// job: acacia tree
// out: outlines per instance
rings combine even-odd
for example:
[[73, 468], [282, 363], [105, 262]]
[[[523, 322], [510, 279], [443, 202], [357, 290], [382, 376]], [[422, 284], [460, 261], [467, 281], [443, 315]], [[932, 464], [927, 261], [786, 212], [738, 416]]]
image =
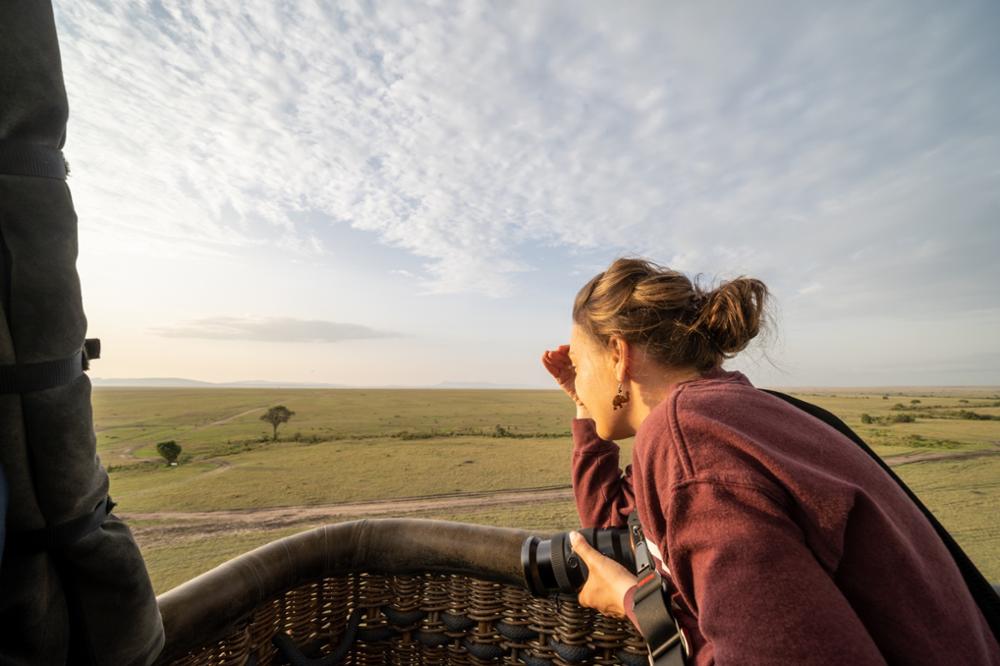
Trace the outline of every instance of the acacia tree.
[[261, 416], [261, 420], [265, 421], [271, 424], [273, 428], [273, 440], [277, 441], [277, 429], [280, 424], [288, 421], [295, 413], [289, 410], [283, 405], [279, 405], [270, 408], [265, 414]]
[[167, 462], [169, 464], [175, 463], [183, 448], [173, 440], [166, 441], [157, 443], [156, 448], [158, 452]]

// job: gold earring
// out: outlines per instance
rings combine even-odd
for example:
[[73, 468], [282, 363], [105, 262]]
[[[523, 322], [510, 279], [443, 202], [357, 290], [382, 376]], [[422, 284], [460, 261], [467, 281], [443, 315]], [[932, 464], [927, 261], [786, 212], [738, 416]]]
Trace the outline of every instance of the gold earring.
[[623, 393], [623, 387], [622, 383], [619, 383], [617, 393], [613, 399], [613, 409], [617, 410], [630, 400], [630, 392], [626, 390]]

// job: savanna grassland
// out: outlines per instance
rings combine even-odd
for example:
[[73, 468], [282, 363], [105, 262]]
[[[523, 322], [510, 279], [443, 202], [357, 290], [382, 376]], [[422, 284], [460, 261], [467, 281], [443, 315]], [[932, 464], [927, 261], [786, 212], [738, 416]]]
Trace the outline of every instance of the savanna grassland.
[[[99, 454], [110, 473], [117, 514], [127, 519], [143, 551], [156, 591], [160, 593], [230, 558], [274, 539], [325, 523], [371, 516], [408, 516], [493, 524], [550, 532], [579, 526], [569, 485], [572, 403], [556, 390], [266, 389], [205, 389], [95, 388], [92, 401]], [[833, 411], [858, 432], [930, 508], [992, 582], [1000, 581], [1000, 425], [1000, 388], [894, 389], [803, 389], [786, 391]], [[271, 441], [272, 426], [259, 418], [274, 405], [285, 405], [296, 414], [278, 429], [278, 441]], [[183, 449], [177, 466], [167, 466], [157, 452], [156, 443], [174, 439]], [[630, 460], [632, 440], [620, 441], [622, 467]]]

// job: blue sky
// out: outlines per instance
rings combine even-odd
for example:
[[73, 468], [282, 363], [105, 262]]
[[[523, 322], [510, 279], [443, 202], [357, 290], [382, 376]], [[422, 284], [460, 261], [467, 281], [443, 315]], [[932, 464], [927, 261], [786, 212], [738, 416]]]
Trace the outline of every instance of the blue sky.
[[761, 386], [1000, 384], [1000, 112], [1000, 6], [993, 2], [749, 3], [405, 2], [82, 2], [54, 3], [71, 110], [65, 153], [74, 170], [69, 182], [80, 221], [80, 270], [90, 335], [102, 338], [106, 353], [92, 374], [102, 377], [180, 376], [211, 381], [258, 379], [373, 385], [452, 381], [551, 386], [538, 357], [568, 338], [572, 298], [580, 286], [619, 255], [638, 254], [710, 281], [745, 274], [763, 279], [775, 293], [776, 334], [729, 363]]

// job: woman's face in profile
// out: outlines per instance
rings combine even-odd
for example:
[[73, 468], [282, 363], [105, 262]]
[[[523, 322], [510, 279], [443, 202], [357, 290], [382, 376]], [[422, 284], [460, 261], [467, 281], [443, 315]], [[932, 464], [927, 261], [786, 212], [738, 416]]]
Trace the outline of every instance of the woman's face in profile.
[[575, 370], [575, 388], [577, 395], [587, 408], [600, 430], [608, 423], [613, 399], [617, 388], [610, 354], [604, 350], [578, 325], [574, 323], [571, 330], [569, 355]]

